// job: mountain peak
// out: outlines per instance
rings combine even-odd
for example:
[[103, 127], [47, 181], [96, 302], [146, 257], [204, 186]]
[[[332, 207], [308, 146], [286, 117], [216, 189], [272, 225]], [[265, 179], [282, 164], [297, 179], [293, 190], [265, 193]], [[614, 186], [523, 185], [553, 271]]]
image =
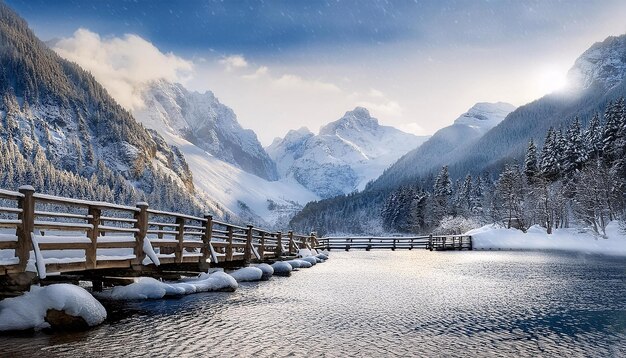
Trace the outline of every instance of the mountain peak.
[[467, 112], [463, 114], [454, 121], [454, 125], [466, 125], [474, 128], [478, 128], [486, 130], [490, 129], [499, 123], [511, 112], [517, 108], [513, 105], [508, 103], [502, 102], [488, 103], [490, 102], [479, 102], [470, 108]]
[[378, 120], [372, 117], [366, 108], [357, 106], [354, 110], [346, 112], [343, 117], [336, 121], [330, 123], [320, 129], [320, 135], [334, 135], [340, 132], [346, 131], [376, 130], [379, 126]]
[[585, 89], [589, 88], [595, 85], [600, 85], [606, 89], [609, 89], [622, 82], [626, 73], [626, 34], [619, 36], [610, 36], [603, 41], [595, 43], [576, 60], [573, 67], [568, 72], [568, 80], [573, 86]]

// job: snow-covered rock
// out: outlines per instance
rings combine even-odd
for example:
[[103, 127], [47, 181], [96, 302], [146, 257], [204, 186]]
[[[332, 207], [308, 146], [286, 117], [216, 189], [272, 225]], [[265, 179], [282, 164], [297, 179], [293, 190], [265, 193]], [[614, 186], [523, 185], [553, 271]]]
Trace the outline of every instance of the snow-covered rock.
[[308, 260], [302, 259], [295, 259], [293, 260], [286, 261], [295, 268], [293, 269], [300, 268], [309, 268], [315, 265]]
[[264, 280], [269, 280], [274, 273], [274, 269], [270, 265], [265, 263], [263, 263], [253, 266], [259, 268], [262, 272], [263, 274], [261, 279]]
[[367, 182], [377, 177], [391, 164], [408, 151], [417, 147], [427, 139], [406, 133], [392, 127], [380, 125], [377, 119], [371, 117], [367, 109], [358, 106], [353, 111], [349, 111], [340, 119], [321, 128], [319, 134], [315, 135], [306, 128], [291, 131], [283, 138], [278, 138], [266, 149], [271, 158], [277, 163], [278, 171], [281, 177], [293, 178], [301, 184], [324, 198], [363, 189]]
[[81, 318], [88, 326], [94, 326], [103, 322], [107, 316], [106, 310], [89, 292], [78, 286], [67, 284], [56, 284], [44, 287], [32, 286], [30, 291], [19, 297], [9, 298], [0, 301], [0, 331], [33, 329], [38, 330], [51, 326], [45, 319], [49, 310], [61, 311], [67, 315]]
[[145, 277], [140, 277], [132, 284], [125, 286], [117, 286], [110, 290], [99, 295], [103, 298], [118, 300], [134, 300], [159, 299], [168, 296], [182, 295], [200, 292], [223, 291], [234, 291], [238, 286], [236, 279], [220, 270], [215, 272], [202, 274], [196, 278], [188, 279], [181, 281], [168, 283], [159, 281], [153, 278]]
[[312, 265], [316, 265], [318, 263], [318, 259], [313, 256], [307, 256], [309, 257], [305, 257], [301, 259], [299, 259], [305, 261], [311, 264]]
[[576, 60], [574, 66], [568, 71], [568, 78], [569, 84], [575, 87], [589, 88], [595, 85], [600, 85], [606, 89], [610, 89], [622, 82], [626, 74], [626, 35], [608, 37], [605, 41], [595, 43]]
[[135, 117], [149, 128], [155, 129], [158, 133], [167, 130], [185, 139], [218, 158], [232, 164], [246, 171], [268, 180], [274, 180], [278, 179], [275, 165], [262, 147], [253, 131], [244, 129], [240, 125], [233, 110], [221, 103], [211, 91], [201, 93], [189, 91], [179, 84], [160, 80], [149, 83], [142, 93], [145, 106], [134, 112]]
[[263, 270], [257, 267], [244, 267], [230, 273], [231, 276], [238, 282], [245, 282], [258, 281], [262, 279], [263, 275]]
[[274, 275], [281, 276], [290, 276], [292, 271], [293, 271], [293, 267], [288, 263], [284, 261], [277, 261], [271, 265], [274, 271]]

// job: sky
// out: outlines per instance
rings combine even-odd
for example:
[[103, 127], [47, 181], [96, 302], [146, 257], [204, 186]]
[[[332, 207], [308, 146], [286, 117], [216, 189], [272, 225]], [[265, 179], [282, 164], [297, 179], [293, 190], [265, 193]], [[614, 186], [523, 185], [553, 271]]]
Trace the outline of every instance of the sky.
[[507, 102], [520, 106], [566, 85], [566, 73], [578, 56], [592, 44], [609, 36], [626, 33], [626, 2], [621, 0], [516, 1], [496, 0], [381, 1], [333, 0], [238, 1], [86, 0], [4, 0], [24, 18], [39, 37], [50, 44], [58, 53], [91, 71], [119, 103], [131, 110], [142, 107], [141, 89], [149, 80], [162, 79], [181, 83], [191, 90], [214, 92], [221, 102], [233, 108], [242, 126], [254, 130], [264, 146], [290, 130], [305, 126], [315, 132], [323, 125], [337, 119], [356, 106], [365, 106], [381, 123], [420, 135], [431, 134], [450, 123], [477, 102]]

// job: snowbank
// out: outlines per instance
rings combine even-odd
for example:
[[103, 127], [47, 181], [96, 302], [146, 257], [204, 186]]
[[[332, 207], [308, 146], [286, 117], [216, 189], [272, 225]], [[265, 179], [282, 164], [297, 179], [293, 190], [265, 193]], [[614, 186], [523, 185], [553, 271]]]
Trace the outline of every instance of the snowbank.
[[100, 294], [101, 297], [116, 300], [132, 300], [159, 299], [167, 296], [182, 295], [200, 292], [221, 291], [234, 291], [238, 286], [237, 281], [231, 276], [221, 271], [217, 271], [210, 274], [202, 274], [196, 278], [184, 280], [185, 281], [167, 283], [159, 281], [153, 278], [145, 277], [138, 278], [135, 282], [129, 285], [115, 287], [107, 292]]
[[291, 272], [292, 272], [293, 268], [288, 262], [282, 261], [278, 261], [271, 265], [274, 271], [274, 274], [280, 276], [290, 276]]
[[614, 221], [609, 224], [606, 230], [608, 238], [599, 238], [593, 235], [589, 230], [573, 229], [556, 229], [552, 234], [548, 235], [545, 229], [537, 225], [533, 226], [525, 233], [515, 229], [507, 229], [497, 225], [488, 225], [469, 231], [464, 235], [472, 235], [473, 249], [526, 249], [575, 251], [587, 253], [626, 256], [626, 235], [620, 232], [618, 222]]
[[261, 280], [263, 276], [263, 272], [260, 268], [254, 267], [243, 267], [229, 274], [238, 282], [246, 282], [257, 281]]
[[48, 310], [64, 311], [68, 315], [82, 318], [90, 326], [94, 326], [103, 322], [107, 316], [105, 308], [88, 292], [82, 288], [71, 284], [55, 284], [44, 287], [32, 286], [30, 291], [21, 296], [0, 301], [0, 331], [33, 329], [38, 330], [51, 327], [49, 323], [44, 320]]

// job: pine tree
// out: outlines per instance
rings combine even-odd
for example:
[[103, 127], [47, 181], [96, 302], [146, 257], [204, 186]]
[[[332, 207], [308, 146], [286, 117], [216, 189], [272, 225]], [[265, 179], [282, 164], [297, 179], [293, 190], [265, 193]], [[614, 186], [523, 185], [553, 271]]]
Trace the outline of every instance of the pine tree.
[[587, 160], [587, 153], [585, 149], [579, 121], [577, 116], [574, 121], [568, 129], [566, 133], [566, 139], [563, 158], [562, 161], [563, 174], [568, 174], [572, 172], [581, 170], [584, 164]]
[[600, 116], [596, 113], [592, 118], [587, 129], [584, 134], [584, 140], [585, 148], [587, 152], [587, 157], [591, 159], [598, 159], [602, 150], [602, 128], [600, 122]]
[[541, 156], [541, 162], [540, 171], [542, 176], [548, 180], [553, 181], [557, 179], [560, 175], [559, 162], [559, 152], [557, 146], [558, 146], [556, 133], [552, 127], [550, 127], [546, 135], [544, 145], [542, 149]]
[[524, 173], [526, 177], [527, 183], [532, 183], [539, 173], [539, 170], [537, 160], [537, 149], [532, 138], [529, 142], [528, 148], [526, 154], [524, 165]]
[[602, 156], [607, 164], [611, 166], [618, 157], [617, 149], [615, 144], [620, 130], [620, 123], [624, 112], [623, 107], [623, 100], [620, 100], [608, 105], [604, 115], [605, 120], [605, 124], [603, 128], [602, 139]]
[[452, 193], [452, 184], [449, 175], [447, 166], [444, 166], [436, 177], [433, 189], [433, 220], [437, 222], [450, 213], [450, 201]]

